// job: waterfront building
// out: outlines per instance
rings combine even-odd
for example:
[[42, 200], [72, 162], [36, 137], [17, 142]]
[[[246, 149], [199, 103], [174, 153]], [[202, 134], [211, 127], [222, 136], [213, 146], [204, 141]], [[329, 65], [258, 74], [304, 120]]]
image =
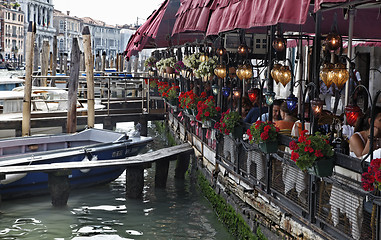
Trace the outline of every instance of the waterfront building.
[[67, 53], [70, 57], [71, 53], [72, 45], [73, 38], [77, 38], [79, 42], [81, 50], [82, 48], [82, 36], [81, 32], [83, 23], [82, 19], [74, 16], [70, 16], [70, 12], [68, 10], [66, 14], [58, 10], [54, 10], [53, 26], [56, 30], [57, 36], [57, 45], [58, 53]]
[[7, 3], [3, 2], [0, 6], [1, 32], [0, 39], [1, 45], [0, 58], [2, 62], [6, 62], [21, 63], [24, 58], [24, 17], [25, 19], [24, 13], [21, 9], [18, 4], [14, 3]]
[[121, 37], [120, 28], [115, 26], [109, 25], [102, 21], [93, 19], [89, 17], [84, 17], [86, 18], [82, 18], [83, 22], [83, 26], [88, 26], [90, 31], [92, 42], [91, 47], [92, 45], [92, 50], [94, 54], [100, 54], [106, 53], [107, 58], [116, 58], [117, 53], [121, 52]]
[[19, 0], [19, 4], [21, 5], [21, 9], [25, 14], [25, 31], [27, 31], [28, 26], [29, 22], [36, 22], [36, 44], [40, 50], [42, 46], [43, 40], [49, 40], [50, 46], [52, 46], [53, 42], [53, 38], [56, 33], [56, 31], [53, 25], [53, 11], [54, 9], [53, 0]]

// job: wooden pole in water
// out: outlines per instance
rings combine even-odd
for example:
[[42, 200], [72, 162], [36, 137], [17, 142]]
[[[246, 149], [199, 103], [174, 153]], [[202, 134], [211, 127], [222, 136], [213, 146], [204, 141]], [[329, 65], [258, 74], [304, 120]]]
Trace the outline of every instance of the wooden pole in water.
[[26, 39], [26, 64], [25, 77], [24, 98], [23, 107], [22, 130], [22, 136], [29, 136], [30, 134], [30, 130], [31, 108], [31, 102], [32, 80], [33, 60], [34, 48], [34, 44], [35, 38], [36, 28], [34, 23], [30, 22], [29, 25], [27, 34]]
[[76, 132], [77, 120], [76, 114], [77, 104], [77, 97], [79, 77], [80, 54], [80, 52], [77, 38], [73, 38], [72, 50], [71, 53], [70, 72], [70, 76], [68, 86], [68, 110], [67, 129], [67, 133], [74, 133]]
[[[52, 76], [56, 76], [57, 68], [57, 36], [54, 36], [53, 39], [53, 45], [52, 62]], [[51, 86], [55, 86], [55, 83], [54, 81], [54, 84], [54, 85]], [[51, 80], [53, 81], [55, 80]]]
[[39, 51], [38, 47], [36, 43], [34, 43], [33, 54], [33, 72], [36, 72], [37, 73], [39, 69], [38, 70], [39, 64]]
[[105, 50], [102, 54], [102, 56], [101, 60], [102, 58], [101, 62], [102, 66], [101, 64], [101, 71], [104, 72], [106, 67], [106, 54]]
[[[41, 74], [42, 76], [46, 76], [48, 75], [49, 59], [50, 49], [49, 42], [48, 40], [44, 40], [43, 43], [42, 51], [41, 64]], [[42, 78], [41, 82], [41, 86], [46, 87], [47, 85], [47, 80], [46, 78]]]
[[64, 60], [63, 58], [63, 70], [65, 75], [68, 76], [68, 64], [67, 66], [68, 55], [69, 54], [65, 53], [63, 55]]
[[93, 128], [95, 123], [94, 96], [94, 72], [93, 74], [94, 66], [94, 59], [91, 50], [91, 37], [90, 33], [89, 28], [88, 26], [85, 26], [82, 32], [83, 40], [84, 54], [86, 70], [87, 92], [87, 96], [88, 110], [87, 108], [88, 116], [88, 124], [87, 122], [88, 127]]

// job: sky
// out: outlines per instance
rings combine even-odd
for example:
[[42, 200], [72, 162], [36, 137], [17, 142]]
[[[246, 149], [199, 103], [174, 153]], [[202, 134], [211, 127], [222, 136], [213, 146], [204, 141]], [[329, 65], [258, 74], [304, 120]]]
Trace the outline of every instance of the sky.
[[53, 0], [54, 8], [63, 12], [70, 11], [70, 16], [85, 17], [90, 17], [94, 19], [103, 21], [107, 24], [116, 25], [131, 24], [135, 24], [138, 17], [139, 24], [143, 24], [152, 12], [160, 7], [161, 3], [165, 0], [109, 0], [105, 1], [85, 0]]

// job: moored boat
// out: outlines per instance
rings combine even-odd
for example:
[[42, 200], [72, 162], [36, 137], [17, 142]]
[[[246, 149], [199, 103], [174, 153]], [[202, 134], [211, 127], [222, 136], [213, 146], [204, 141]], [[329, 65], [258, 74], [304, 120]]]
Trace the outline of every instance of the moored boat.
[[[23, 137], [0, 140], [0, 167], [9, 166], [43, 164], [62, 162], [83, 161], [90, 161], [114, 159], [137, 155], [140, 150], [153, 139], [149, 137], [133, 137], [129, 138], [126, 134], [105, 130], [91, 128], [78, 133], [40, 136]], [[24, 175], [12, 175], [0, 182], [0, 192], [2, 199], [9, 199], [42, 194], [48, 192], [48, 173], [34, 172]], [[117, 178], [124, 171], [124, 167], [107, 167], [82, 170], [73, 170], [69, 176], [71, 188], [81, 188], [110, 182]]]

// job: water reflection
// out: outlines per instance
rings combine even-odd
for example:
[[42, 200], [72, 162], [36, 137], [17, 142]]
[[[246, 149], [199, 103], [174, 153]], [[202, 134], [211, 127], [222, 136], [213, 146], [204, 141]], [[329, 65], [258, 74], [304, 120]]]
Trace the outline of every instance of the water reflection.
[[[0, 206], [1, 215], [0, 228], [0, 239], [47, 239], [64, 240], [71, 239], [80, 240], [85, 239], [98, 240], [106, 240], [133, 239], [137, 240], [154, 239], [233, 239], [218, 221], [208, 202], [201, 196], [194, 185], [194, 180], [189, 179], [183, 180], [174, 180], [175, 161], [170, 166], [167, 185], [165, 189], [154, 189], [155, 167], [145, 170], [145, 183], [143, 200], [125, 199], [125, 187], [126, 177], [123, 173], [117, 180], [107, 185], [72, 191], [70, 195], [67, 208], [55, 208], [51, 206], [49, 195], [28, 199], [23, 199], [2, 202]], [[165, 146], [165, 140], [158, 134], [149, 131], [150, 136], [155, 136], [155, 142], [144, 151], [151, 151]]]

